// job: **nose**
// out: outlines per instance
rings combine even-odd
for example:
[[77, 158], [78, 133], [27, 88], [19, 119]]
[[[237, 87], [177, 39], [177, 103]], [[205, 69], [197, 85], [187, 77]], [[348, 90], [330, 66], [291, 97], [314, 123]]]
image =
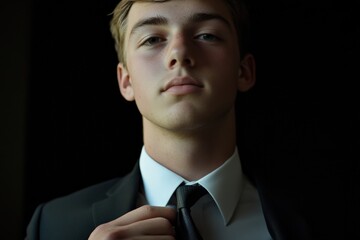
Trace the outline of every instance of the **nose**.
[[193, 55], [194, 54], [191, 50], [191, 43], [186, 37], [181, 35], [182, 36], [177, 36], [170, 42], [168, 51], [168, 55], [166, 61], [167, 66], [170, 70], [171, 69], [179, 67], [192, 67], [196, 64], [195, 63]]

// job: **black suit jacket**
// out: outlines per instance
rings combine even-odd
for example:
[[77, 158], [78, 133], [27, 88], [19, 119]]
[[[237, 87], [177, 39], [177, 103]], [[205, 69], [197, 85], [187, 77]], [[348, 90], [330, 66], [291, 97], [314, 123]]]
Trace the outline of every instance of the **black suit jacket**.
[[[87, 239], [91, 233], [98, 225], [111, 221], [128, 212], [136, 208], [136, 203], [141, 182], [140, 172], [138, 163], [131, 173], [121, 178], [115, 179], [89, 187], [64, 197], [56, 199], [41, 205], [37, 208], [27, 229], [27, 240], [78, 240]], [[299, 188], [297, 186], [289, 187], [279, 187], [278, 183], [269, 181], [265, 178], [266, 174], [259, 175], [250, 179], [257, 187], [260, 197], [268, 229], [273, 239], [278, 240], [285, 240], [330, 239], [313, 235], [314, 226], [310, 226], [311, 222], [304, 209], [306, 198], [293, 189]], [[334, 228], [332, 231], [338, 231]]]

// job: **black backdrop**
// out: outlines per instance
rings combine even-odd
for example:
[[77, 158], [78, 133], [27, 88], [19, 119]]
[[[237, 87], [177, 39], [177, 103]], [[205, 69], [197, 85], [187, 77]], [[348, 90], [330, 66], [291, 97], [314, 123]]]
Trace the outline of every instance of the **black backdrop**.
[[[244, 156], [260, 155], [269, 160], [269, 173], [279, 176], [276, 181], [294, 177], [294, 171], [303, 172], [305, 182], [312, 177], [313, 191], [321, 189], [325, 197], [330, 197], [333, 189], [344, 189], [343, 193], [351, 196], [336, 196], [332, 202], [346, 200], [349, 208], [359, 211], [355, 194], [355, 182], [359, 172], [358, 158], [353, 155], [358, 146], [357, 123], [359, 111], [356, 101], [358, 95], [355, 84], [359, 77], [356, 71], [359, 42], [356, 36], [359, 32], [355, 17], [355, 9], [349, 6], [317, 5], [292, 1], [273, 1], [264, 5], [254, 1], [250, 6], [252, 21], [252, 37], [251, 48], [257, 60], [257, 86], [248, 93], [238, 97], [239, 147]], [[31, 70], [28, 99], [26, 163], [25, 222], [27, 223], [37, 204], [103, 180], [122, 175], [129, 171], [137, 159], [142, 145], [141, 120], [134, 103], [129, 103], [122, 99], [117, 86], [116, 73], [117, 60], [109, 29], [110, 14], [117, 1], [90, 0], [64, 1], [54, 1], [34, 0], [33, 13], [33, 28], [31, 48]]]
[[118, 89], [116, 77], [116, 69], [117, 61], [113, 43], [109, 30], [110, 14], [117, 1], [48, 1], [37, 0], [34, 4], [34, 12], [32, 46], [32, 57], [28, 104], [28, 126], [26, 184], [26, 217], [27, 221], [38, 203], [70, 192], [98, 181], [126, 173], [136, 159], [136, 155], [141, 147], [141, 119], [133, 104], [123, 101]]

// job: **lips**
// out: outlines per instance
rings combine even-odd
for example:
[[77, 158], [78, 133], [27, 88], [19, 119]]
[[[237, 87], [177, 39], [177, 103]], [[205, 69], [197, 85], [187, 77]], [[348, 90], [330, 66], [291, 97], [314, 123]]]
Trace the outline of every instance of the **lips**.
[[204, 86], [198, 81], [190, 77], [186, 76], [184, 77], [177, 77], [167, 82], [162, 90], [162, 92], [168, 92], [179, 95], [189, 93], [200, 89]]

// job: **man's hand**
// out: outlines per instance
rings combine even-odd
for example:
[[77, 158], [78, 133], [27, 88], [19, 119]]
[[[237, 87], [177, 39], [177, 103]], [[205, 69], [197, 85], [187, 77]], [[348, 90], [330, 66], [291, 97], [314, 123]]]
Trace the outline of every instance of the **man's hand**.
[[134, 210], [110, 222], [98, 226], [90, 235], [89, 240], [112, 240], [125, 239], [168, 240], [175, 240], [175, 233], [173, 225], [176, 217], [176, 210], [169, 207], [156, 207], [145, 205]]

